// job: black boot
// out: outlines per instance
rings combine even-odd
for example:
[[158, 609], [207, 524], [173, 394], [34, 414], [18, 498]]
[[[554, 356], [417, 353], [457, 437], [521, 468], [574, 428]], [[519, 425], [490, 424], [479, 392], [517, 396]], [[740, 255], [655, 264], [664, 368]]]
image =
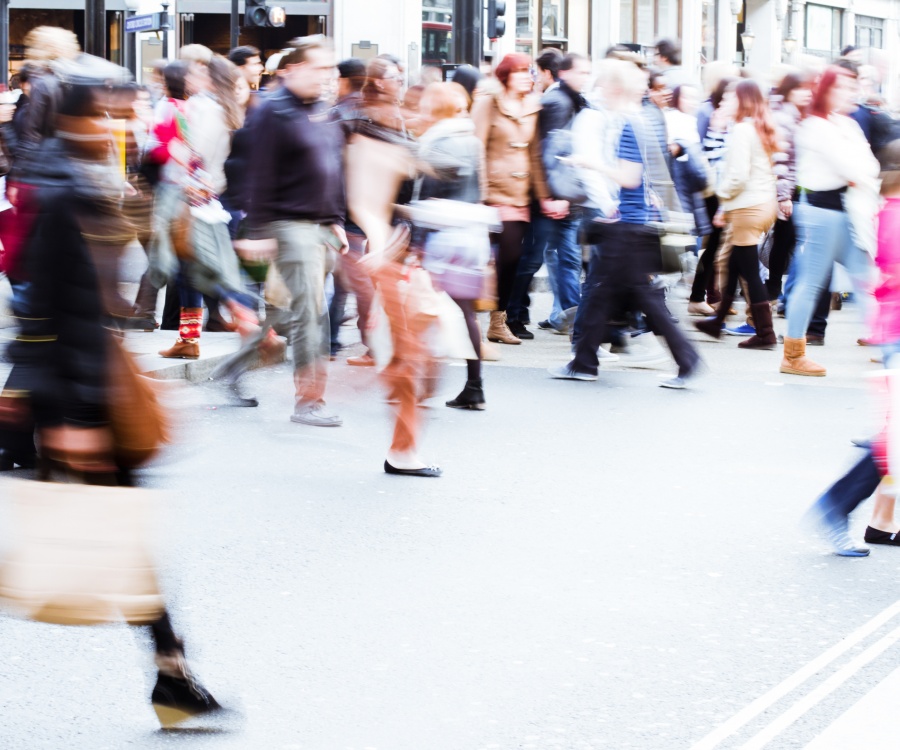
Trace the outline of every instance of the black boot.
[[717, 309], [716, 315], [694, 322], [694, 327], [698, 330], [716, 339], [721, 338], [725, 319], [728, 315], [730, 309], [734, 299], [733, 295], [725, 294]]
[[467, 380], [465, 387], [462, 391], [455, 399], [446, 402], [447, 407], [472, 410], [484, 410], [486, 403], [483, 390], [483, 382], [480, 378], [473, 380]]
[[192, 675], [181, 652], [171, 652], [167, 654], [157, 654], [156, 660], [159, 667], [157, 681], [152, 693], [151, 702], [161, 724], [166, 729], [190, 718], [219, 711], [221, 707], [212, 695]]

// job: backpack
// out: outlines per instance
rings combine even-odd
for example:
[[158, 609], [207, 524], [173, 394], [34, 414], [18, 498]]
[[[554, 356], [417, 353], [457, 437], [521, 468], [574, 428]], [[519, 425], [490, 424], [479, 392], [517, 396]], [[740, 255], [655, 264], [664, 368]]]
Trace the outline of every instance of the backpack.
[[568, 128], [552, 130], [547, 136], [543, 145], [542, 159], [548, 188], [551, 195], [558, 199], [565, 200], [574, 205], [584, 204], [587, 200], [587, 191], [581, 173], [581, 169], [568, 161], [574, 152], [572, 131]]

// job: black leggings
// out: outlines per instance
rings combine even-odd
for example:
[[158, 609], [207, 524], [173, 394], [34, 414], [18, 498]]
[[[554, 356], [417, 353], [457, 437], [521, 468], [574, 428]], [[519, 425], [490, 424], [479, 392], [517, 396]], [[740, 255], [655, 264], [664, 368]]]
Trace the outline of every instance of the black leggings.
[[769, 266], [770, 273], [766, 286], [769, 300], [773, 301], [778, 299], [782, 291], [782, 279], [788, 268], [796, 246], [796, 230], [792, 218], [785, 220], [778, 219], [774, 226], [772, 247], [770, 255]]
[[476, 355], [476, 359], [472, 360], [467, 360], [467, 380], [476, 380], [481, 378], [481, 363], [480, 356], [481, 334], [477, 321], [473, 300], [466, 300], [454, 299], [454, 302], [459, 306], [463, 313], [470, 339]]
[[[700, 256], [696, 269], [690, 297], [690, 302], [702, 302], [706, 300], [707, 292], [713, 282], [715, 272], [714, 263], [720, 242], [722, 229], [714, 226], [707, 240], [706, 248]], [[705, 200], [707, 212], [710, 219], [714, 216], [718, 208], [718, 200], [715, 195]]]
[[503, 222], [501, 232], [492, 236], [492, 240], [497, 244], [496, 267], [497, 281], [498, 311], [506, 311], [510, 300], [511, 294], [523, 248], [523, 244], [527, 229], [527, 222], [514, 221], [512, 222]]
[[738, 281], [741, 276], [745, 279], [750, 297], [749, 303], [754, 304], [768, 301], [766, 289], [759, 276], [759, 259], [757, 245], [745, 246], [733, 245], [728, 268], [728, 276], [725, 289], [722, 290], [723, 297], [727, 299], [733, 299], [737, 289]]

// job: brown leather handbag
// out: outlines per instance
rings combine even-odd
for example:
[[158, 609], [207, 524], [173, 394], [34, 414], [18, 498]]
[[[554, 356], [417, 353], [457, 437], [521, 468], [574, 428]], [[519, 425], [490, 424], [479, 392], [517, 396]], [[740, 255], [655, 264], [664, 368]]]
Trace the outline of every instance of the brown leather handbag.
[[157, 454], [163, 445], [170, 441], [170, 425], [151, 378], [141, 375], [132, 357], [117, 339], [113, 338], [110, 348], [109, 367], [109, 393], [108, 406], [117, 464], [126, 468], [135, 468], [144, 464]]

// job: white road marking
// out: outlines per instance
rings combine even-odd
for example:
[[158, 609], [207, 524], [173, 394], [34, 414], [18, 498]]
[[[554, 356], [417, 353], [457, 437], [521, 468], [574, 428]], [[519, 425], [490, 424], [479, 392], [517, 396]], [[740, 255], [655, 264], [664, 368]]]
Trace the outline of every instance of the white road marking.
[[862, 668], [879, 656], [900, 639], [900, 628], [897, 628], [861, 653], [806, 696], [797, 702], [749, 741], [742, 746], [742, 750], [760, 750], [804, 714], [833, 692]]
[[891, 739], [896, 733], [896, 720], [897, 698], [900, 693], [900, 669], [897, 669], [880, 683], [833, 723], [820, 735], [807, 746], [805, 750], [832, 750], [859, 747], [877, 748], [886, 742], [893, 743]]
[[758, 698], [727, 721], [691, 747], [691, 750], [711, 750], [807, 680], [876, 631], [900, 612], [900, 600], [876, 616], [811, 662], [803, 667], [766, 693]]

